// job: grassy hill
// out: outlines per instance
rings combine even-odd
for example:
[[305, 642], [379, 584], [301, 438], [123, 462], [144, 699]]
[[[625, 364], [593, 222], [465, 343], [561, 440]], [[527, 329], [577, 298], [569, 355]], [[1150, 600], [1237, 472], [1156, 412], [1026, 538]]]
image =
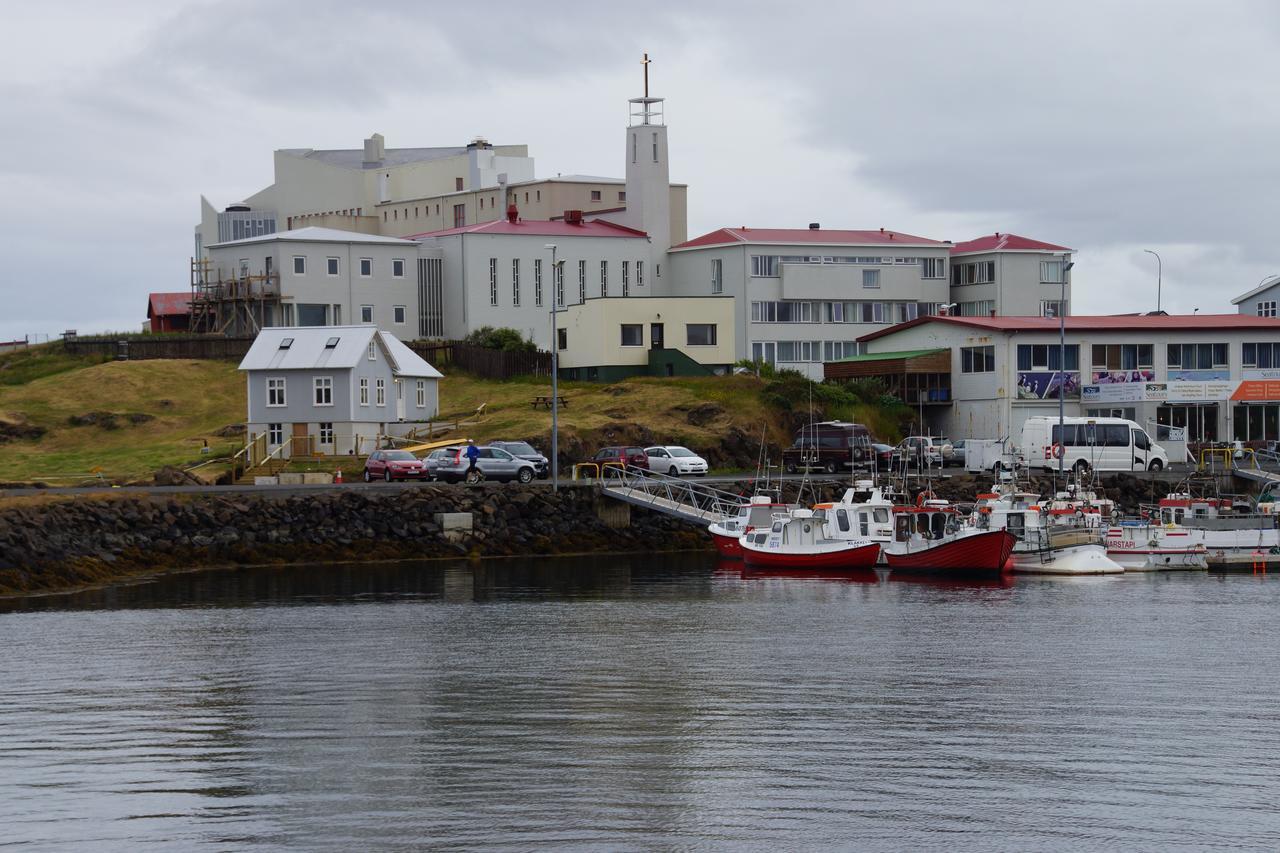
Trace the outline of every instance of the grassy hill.
[[[228, 431], [244, 417], [244, 381], [233, 362], [162, 360], [99, 363], [69, 358], [55, 346], [0, 357], [0, 482], [44, 481], [56, 485], [75, 483], [97, 475], [120, 482], [146, 481], [162, 466], [188, 467], [208, 459], [228, 456], [243, 446], [243, 439]], [[685, 444], [707, 457], [714, 467], [751, 467], [763, 439], [775, 448], [789, 444], [795, 427], [809, 419], [809, 383], [794, 377], [772, 380], [746, 376], [686, 378], [637, 378], [610, 385], [565, 382], [559, 387], [569, 404], [560, 414], [560, 446], [565, 462], [583, 459], [603, 444]], [[495, 383], [454, 372], [442, 381], [440, 395], [443, 414], [466, 413], [484, 404], [484, 418], [455, 434], [457, 438], [532, 440], [548, 452], [552, 415], [531, 405], [533, 396], [550, 392], [547, 379], [529, 377]], [[832, 391], [816, 399], [816, 416], [859, 419], [884, 438], [896, 438], [896, 420], [879, 402], [853, 402], [848, 393]], [[347, 459], [341, 467], [358, 470], [359, 460]], [[207, 441], [211, 453], [200, 454]]]

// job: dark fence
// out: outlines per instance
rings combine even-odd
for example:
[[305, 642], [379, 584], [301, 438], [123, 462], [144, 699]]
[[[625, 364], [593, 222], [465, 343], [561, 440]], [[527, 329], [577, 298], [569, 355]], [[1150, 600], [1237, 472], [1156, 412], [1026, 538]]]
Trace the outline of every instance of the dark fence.
[[253, 341], [253, 337], [227, 337], [208, 335], [159, 335], [126, 338], [104, 337], [80, 337], [64, 339], [63, 345], [70, 355], [94, 355], [110, 359], [131, 360], [164, 359], [240, 359], [246, 354]]
[[493, 379], [506, 379], [523, 375], [550, 375], [551, 363], [551, 354], [547, 352], [509, 352], [479, 347], [459, 341], [445, 342], [414, 341], [405, 343], [424, 359], [443, 372], [445, 367], [451, 366], [484, 378]]

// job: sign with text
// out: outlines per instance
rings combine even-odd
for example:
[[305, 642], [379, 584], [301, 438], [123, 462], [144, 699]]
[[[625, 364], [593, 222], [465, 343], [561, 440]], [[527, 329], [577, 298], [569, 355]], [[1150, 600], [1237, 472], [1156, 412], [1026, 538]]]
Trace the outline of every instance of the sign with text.
[[1231, 394], [1230, 399], [1238, 401], [1263, 401], [1267, 402], [1280, 400], [1280, 381], [1258, 380], [1247, 380], [1240, 383], [1236, 390]]

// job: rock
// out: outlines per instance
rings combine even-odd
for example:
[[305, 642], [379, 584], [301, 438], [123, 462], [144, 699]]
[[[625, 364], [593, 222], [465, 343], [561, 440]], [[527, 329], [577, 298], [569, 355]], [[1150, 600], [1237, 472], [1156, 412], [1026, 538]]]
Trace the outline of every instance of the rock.
[[686, 421], [690, 424], [696, 426], [704, 426], [724, 414], [724, 408], [717, 403], [709, 402], [704, 402], [694, 407], [686, 413]]

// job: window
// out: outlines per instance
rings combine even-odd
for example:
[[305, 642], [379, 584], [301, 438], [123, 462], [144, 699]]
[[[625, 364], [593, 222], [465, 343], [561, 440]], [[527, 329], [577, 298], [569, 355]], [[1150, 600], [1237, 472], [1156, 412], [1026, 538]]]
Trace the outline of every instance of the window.
[[1256, 308], [1257, 317], [1277, 317], [1277, 301], [1272, 300], [1270, 301], [1261, 301], [1257, 303]]
[[314, 406], [333, 406], [333, 382], [332, 377], [314, 377], [313, 381], [314, 395]]
[[1065, 273], [1063, 260], [1049, 260], [1040, 262], [1040, 274], [1042, 283], [1063, 283]]
[[720, 295], [723, 291], [722, 264], [722, 259], [713, 259], [711, 262], [711, 293]]
[[621, 346], [628, 347], [639, 347], [643, 346], [643, 324], [621, 324]]
[[776, 346], [776, 361], [781, 362], [801, 362], [808, 363], [821, 361], [822, 351], [821, 341], [777, 341]]
[[455, 177], [455, 191], [462, 191], [464, 188], [464, 179], [461, 177]]
[[1154, 344], [1114, 344], [1110, 345], [1092, 345], [1092, 367], [1096, 370], [1133, 370], [1153, 367], [1153, 358]]
[[995, 282], [995, 261], [977, 262], [952, 264], [952, 283], [956, 285], [962, 285], [988, 283]]
[[368, 406], [370, 401], [369, 394], [369, 378], [361, 378], [359, 381], [359, 404], [362, 406]]
[[864, 289], [880, 289], [880, 271], [877, 269], [864, 269], [862, 272], [862, 285]]
[[652, 158], [654, 163], [659, 163], [658, 139], [658, 135], [656, 132], [652, 134]]
[[465, 204], [455, 204], [453, 207], [453, 227], [461, 227], [465, 226], [466, 213], [465, 210]]
[[406, 306], [398, 305], [393, 307], [393, 322], [397, 324], [404, 324], [406, 321]]
[[995, 308], [994, 300], [977, 300], [979, 301], [962, 302], [957, 305], [955, 312], [955, 316], [989, 316], [994, 314]]
[[420, 379], [416, 381], [416, 392], [415, 403], [418, 408], [424, 408], [426, 405], [426, 380]]
[[626, 202], [626, 191], [618, 191], [618, 202]]
[[498, 306], [497, 266], [497, 258], [489, 258], [489, 301], [491, 306]]
[[987, 373], [995, 371], [994, 358], [994, 346], [978, 346], [974, 347], [960, 347], [962, 373]]
[[373, 323], [373, 306], [369, 305], [362, 305], [360, 310], [361, 312], [361, 324], [369, 324]]
[[858, 355], [858, 345], [856, 341], [825, 341], [823, 344], [823, 361], [833, 361]]
[[520, 307], [520, 263], [519, 259], [512, 259], [512, 303], [513, 307]]
[[753, 255], [751, 259], [752, 268], [751, 277], [776, 277], [778, 274], [778, 256], [765, 256]]
[[631, 141], [632, 143], [632, 163], [637, 163], [637, 134], [633, 132]]
[[268, 445], [273, 446], [280, 446], [283, 442], [283, 423], [272, 423], [268, 425]]
[[871, 302], [854, 303], [858, 305], [859, 311], [858, 322], [867, 323], [882, 323], [889, 322], [886, 316], [885, 303]]
[[559, 350], [563, 350], [567, 349], [567, 329], [559, 328], [557, 330], [557, 345]]
[[274, 377], [266, 379], [267, 401], [266, 405], [269, 407], [283, 407], [287, 405], [286, 400], [286, 380], [282, 377]]
[[586, 296], [586, 260], [580, 260], [578, 266], [578, 295], [579, 303], [584, 303]]
[[929, 279], [945, 279], [946, 275], [945, 270], [946, 259], [942, 258], [922, 258], [922, 278]]
[[1023, 344], [1017, 346], [1017, 370], [1022, 371], [1053, 371], [1062, 370], [1073, 371], [1078, 370], [1078, 361], [1079, 345], [1073, 344], [1065, 346], [1065, 368], [1060, 365], [1063, 355], [1063, 351], [1059, 344]]
[[1169, 344], [1167, 348], [1168, 367], [1186, 370], [1204, 370], [1225, 368], [1228, 366], [1227, 343], [1217, 344], [1204, 343], [1200, 344]]
[[381, 407], [386, 405], [386, 390], [385, 379], [379, 378], [375, 380], [375, 405]]
[[340, 265], [339, 258], [335, 257], [326, 257], [326, 274], [331, 277], [337, 277], [340, 273]]
[[687, 346], [715, 346], [717, 342], [716, 329], [716, 324], [686, 324], [687, 338]]
[[655, 278], [661, 278], [661, 263], [655, 263]]
[[543, 303], [542, 276], [542, 259], [534, 259], [534, 284], [535, 290], [534, 295], [536, 307], [542, 307]]
[[636, 261], [636, 281], [637, 287], [644, 287], [644, 261]]
[[[562, 261], [553, 268], [553, 275], [555, 286], [554, 306], [565, 306], [565, 302], [564, 283], [563, 279], [564, 267]], [[585, 273], [585, 261], [579, 261], [579, 271], [580, 289], [584, 287]]]
[[359, 258], [359, 273], [360, 277], [371, 277], [373, 262], [371, 258]]
[[338, 326], [342, 325], [342, 306], [339, 304], [335, 304], [331, 305], [333, 325]]
[[1246, 368], [1265, 369], [1280, 367], [1280, 342], [1242, 343], [1242, 367]]
[[332, 422], [322, 422], [318, 424], [319, 434], [319, 445], [334, 445], [334, 428]]
[[370, 361], [376, 361], [376, 355], [377, 351], [376, 342], [371, 340], [368, 346], [367, 353], [367, 359]]
[[600, 263], [600, 295], [604, 297], [608, 296], [608, 261], [603, 259]]
[[629, 296], [630, 285], [629, 282], [629, 270], [630, 262], [625, 260], [621, 262], [621, 272], [622, 294], [623, 298]]
[[597, 190], [592, 190], [590, 194], [591, 201], [598, 202], [602, 200], [602, 196], [601, 191]]
[[403, 278], [405, 274], [405, 263], [404, 259], [392, 259], [392, 276], [396, 278]]
[[1065, 316], [1067, 310], [1066, 303], [1060, 300], [1042, 300], [1041, 305], [1041, 316], [1055, 318]]
[[295, 275], [304, 275], [306, 271], [306, 258], [303, 256], [293, 256], [293, 271]]
[[815, 303], [804, 301], [781, 301], [777, 302], [752, 302], [751, 313], [752, 322], [776, 323], [802, 323], [819, 322], [819, 313]]

